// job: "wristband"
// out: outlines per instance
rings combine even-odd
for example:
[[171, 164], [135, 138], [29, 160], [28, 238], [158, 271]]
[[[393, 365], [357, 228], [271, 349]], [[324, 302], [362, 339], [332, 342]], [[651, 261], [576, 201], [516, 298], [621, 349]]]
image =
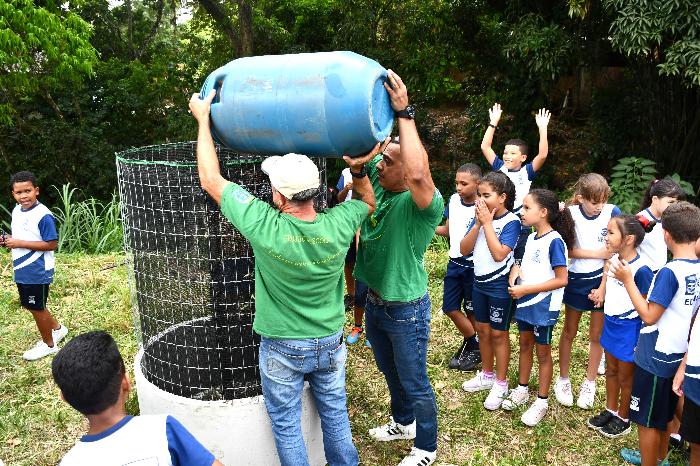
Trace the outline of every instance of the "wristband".
[[498, 127], [490, 123], [489, 122], [488, 127], [493, 127], [494, 129], [498, 129]]

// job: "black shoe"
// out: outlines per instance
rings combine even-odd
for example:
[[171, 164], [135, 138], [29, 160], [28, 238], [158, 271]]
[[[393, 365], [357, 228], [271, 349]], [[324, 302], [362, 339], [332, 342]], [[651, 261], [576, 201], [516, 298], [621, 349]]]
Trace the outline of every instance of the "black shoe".
[[447, 365], [451, 369], [459, 369], [461, 361], [466, 355], [467, 351], [467, 339], [465, 338], [461, 346]]
[[460, 362], [459, 371], [473, 371], [482, 361], [480, 351], [476, 350], [477, 351], [466, 351], [465, 355]]
[[689, 445], [684, 440], [680, 439], [680, 440], [670, 436], [669, 441], [669, 447], [676, 449], [681, 452], [685, 452], [689, 451]]
[[354, 305], [354, 296], [352, 295], [346, 294], [344, 298], [344, 303], [345, 311], [348, 311], [352, 309]]
[[587, 423], [588, 427], [597, 431], [609, 423], [612, 419], [616, 417], [615, 415], [606, 409], [599, 414], [589, 419]]
[[627, 434], [631, 432], [632, 428], [630, 422], [625, 422], [620, 417], [614, 416], [605, 426], [601, 427], [598, 431], [600, 434], [608, 438], [616, 438]]

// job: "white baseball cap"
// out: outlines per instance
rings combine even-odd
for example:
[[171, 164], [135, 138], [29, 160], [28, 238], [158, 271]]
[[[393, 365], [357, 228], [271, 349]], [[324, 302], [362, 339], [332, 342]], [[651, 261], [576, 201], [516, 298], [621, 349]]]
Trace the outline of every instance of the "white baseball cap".
[[274, 156], [266, 158], [262, 163], [261, 168], [270, 178], [270, 180], [275, 189], [285, 196], [286, 198], [291, 199], [297, 193], [311, 189], [318, 189], [320, 185], [320, 178], [317, 166], [306, 155], [290, 153], [283, 156]]

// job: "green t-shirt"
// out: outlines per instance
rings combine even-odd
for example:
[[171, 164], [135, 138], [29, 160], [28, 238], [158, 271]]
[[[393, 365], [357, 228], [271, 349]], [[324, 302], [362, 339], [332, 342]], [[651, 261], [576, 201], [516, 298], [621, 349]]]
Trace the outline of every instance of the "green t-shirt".
[[439, 223], [442, 218], [444, 207], [442, 196], [437, 188], [430, 206], [425, 209], [418, 208], [412, 199], [410, 191], [399, 193], [389, 192], [380, 187], [376, 165], [382, 158], [381, 154], [367, 164], [368, 174], [374, 189], [377, 207], [374, 213], [362, 223], [360, 237], [360, 242], [353, 276], [378, 292], [384, 300], [407, 302], [423, 296], [427, 289], [428, 276], [423, 266], [424, 255]]
[[346, 253], [357, 230], [370, 211], [365, 203], [357, 200], [348, 201], [319, 213], [314, 221], [305, 221], [283, 213], [257, 198], [235, 183], [229, 183], [222, 193], [221, 208], [222, 212], [251, 244], [255, 258], [255, 316], [253, 328], [258, 334], [268, 338], [291, 339], [319, 338], [331, 335], [341, 330], [345, 320], [343, 301], [344, 282], [342, 274]]

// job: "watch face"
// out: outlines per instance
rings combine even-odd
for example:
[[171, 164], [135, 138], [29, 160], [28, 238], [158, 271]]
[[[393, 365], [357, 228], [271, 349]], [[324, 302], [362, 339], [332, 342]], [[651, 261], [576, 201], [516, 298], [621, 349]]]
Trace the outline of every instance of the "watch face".
[[414, 119], [415, 117], [415, 110], [413, 106], [410, 105], [405, 108], [405, 109], [408, 114], [409, 118]]

